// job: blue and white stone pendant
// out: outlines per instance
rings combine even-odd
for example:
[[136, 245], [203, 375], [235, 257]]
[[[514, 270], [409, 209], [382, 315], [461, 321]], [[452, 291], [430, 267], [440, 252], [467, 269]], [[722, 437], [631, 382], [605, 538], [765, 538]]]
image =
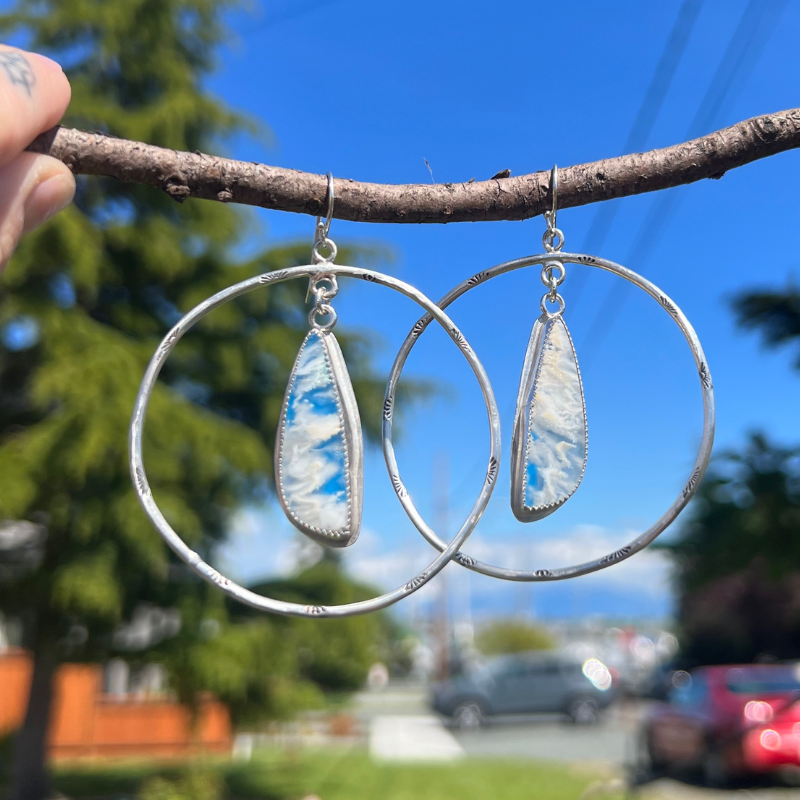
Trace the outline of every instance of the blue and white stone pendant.
[[546, 517], [565, 503], [578, 487], [583, 477], [587, 456], [587, 425], [583, 390], [576, 355], [568, 329], [560, 314], [544, 314], [534, 323], [527, 349], [520, 384], [513, 430], [511, 468], [511, 507], [516, 518], [522, 522], [532, 522]]
[[344, 547], [355, 543], [360, 531], [363, 499], [363, 443], [360, 418], [351, 382], [340, 347], [332, 331], [321, 327], [312, 327], [302, 344], [289, 379], [279, 422], [275, 458], [275, 470], [278, 498], [287, 516], [298, 529], [319, 543], [335, 547]]

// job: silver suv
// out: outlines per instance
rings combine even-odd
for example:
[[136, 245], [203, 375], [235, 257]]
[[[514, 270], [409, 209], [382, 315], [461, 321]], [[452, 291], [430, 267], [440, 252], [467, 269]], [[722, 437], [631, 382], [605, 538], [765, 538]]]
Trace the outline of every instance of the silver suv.
[[578, 724], [592, 724], [598, 721], [600, 710], [610, 704], [617, 693], [617, 680], [610, 670], [597, 659], [589, 659], [583, 662], [555, 654], [524, 653], [496, 658], [470, 668], [460, 675], [431, 687], [430, 705], [436, 711], [452, 720], [461, 729], [476, 728], [485, 723], [489, 717], [508, 714], [551, 713], [562, 713]]

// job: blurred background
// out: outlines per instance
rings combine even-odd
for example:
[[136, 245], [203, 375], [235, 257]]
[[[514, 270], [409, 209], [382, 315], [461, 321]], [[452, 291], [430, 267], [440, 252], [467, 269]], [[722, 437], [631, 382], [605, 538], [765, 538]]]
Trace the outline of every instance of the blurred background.
[[[714, 380], [719, 414], [715, 460], [693, 503], [656, 545], [613, 569], [559, 584], [510, 586], [450, 565], [435, 581], [388, 611], [360, 618], [312, 621], [263, 616], [223, 598], [172, 557], [139, 508], [127, 472], [127, 424], [144, 367], [164, 333], [190, 307], [222, 287], [267, 270], [308, 262], [313, 219], [192, 200], [180, 205], [152, 188], [81, 177], [75, 204], [22, 243], [0, 280], [0, 785], [12, 800], [48, 797], [239, 798], [576, 797], [698, 797], [745, 787], [756, 796], [790, 796], [800, 762], [800, 468], [797, 153], [785, 153], [703, 183], [560, 213], [567, 251], [596, 253], [646, 275], [685, 311], [703, 343]], [[660, 3], [358, 3], [353, 0], [21, 0], [0, 3], [3, 40], [59, 59], [74, 92], [65, 124], [156, 144], [380, 183], [445, 183], [549, 169], [677, 143], [754, 116], [798, 106], [800, 5], [784, 0], [677, 0]], [[343, 552], [325, 552], [296, 533], [273, 500], [272, 447], [286, 381], [308, 325], [300, 281], [256, 291], [213, 312], [180, 343], [164, 370], [149, 413], [144, 453], [154, 494], [173, 527], [211, 564], [259, 593], [312, 605], [351, 602], [402, 585], [435, 557], [398, 505], [377, 442], [387, 369], [420, 310], [390, 291], [341, 281], [337, 325], [367, 434], [364, 529], [356, 545]], [[662, 308], [618, 279], [576, 264], [561, 289], [584, 380], [591, 446], [585, 481], [566, 507], [535, 526], [518, 525], [510, 512], [508, 467], [502, 463], [495, 497], [465, 551], [491, 562], [528, 569], [562, 566], [616, 550], [653, 523], [685, 485], [699, 443], [703, 408], [690, 353]], [[444, 539], [453, 536], [468, 515], [482, 482], [488, 444], [485, 411], [475, 379], [444, 333], [429, 328], [409, 358], [398, 401], [398, 463], [419, 510]], [[495, 263], [541, 251], [542, 221], [428, 226], [332, 224], [339, 260], [391, 272], [436, 299], [459, 281]], [[536, 271], [521, 270], [478, 287], [449, 310], [490, 373], [501, 411], [505, 454], [525, 347], [542, 291]]]

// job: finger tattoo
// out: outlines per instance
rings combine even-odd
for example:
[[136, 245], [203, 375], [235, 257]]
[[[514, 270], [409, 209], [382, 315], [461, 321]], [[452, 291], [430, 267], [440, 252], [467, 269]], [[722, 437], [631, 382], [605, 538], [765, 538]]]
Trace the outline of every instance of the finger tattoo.
[[36, 77], [32, 67], [24, 55], [15, 51], [2, 51], [0, 54], [0, 67], [2, 67], [11, 83], [25, 90], [29, 97], [32, 93], [32, 89], [36, 82]]

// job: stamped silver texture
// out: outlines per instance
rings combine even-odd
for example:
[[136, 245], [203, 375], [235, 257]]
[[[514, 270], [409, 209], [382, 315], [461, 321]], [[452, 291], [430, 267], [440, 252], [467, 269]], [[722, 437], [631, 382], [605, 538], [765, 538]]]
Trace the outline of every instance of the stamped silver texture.
[[[715, 410], [713, 386], [707, 361], [695, 331], [680, 309], [656, 286], [641, 276], [622, 266], [595, 256], [558, 252], [559, 261], [597, 268], [614, 274], [630, 282], [654, 298], [681, 330], [689, 346], [696, 366], [703, 404], [703, 430], [698, 454], [685, 484], [677, 498], [654, 524], [622, 548], [599, 558], [572, 566], [529, 570], [515, 570], [488, 564], [462, 552], [453, 559], [468, 569], [496, 578], [525, 582], [537, 582], [561, 580], [593, 572], [628, 558], [648, 545], [672, 523], [694, 495], [707, 468], [712, 450], [715, 427]], [[461, 283], [441, 299], [437, 305], [443, 309], [474, 287], [494, 277], [526, 267], [541, 264], [553, 258], [551, 251], [496, 265]], [[426, 326], [423, 319], [417, 322], [402, 344], [391, 370], [387, 388], [387, 399], [394, 397], [394, 391], [410, 352]], [[440, 551], [446, 546], [411, 505], [406, 503], [405, 497], [398, 492], [400, 500], [413, 523], [424, 537]], [[391, 420], [384, 417], [383, 428], [384, 457], [397, 486], [404, 487], [394, 457]]]
[[571, 337], [561, 314], [549, 314], [545, 312], [534, 324], [526, 351], [516, 406], [511, 447], [511, 507], [515, 518], [524, 523], [540, 520], [557, 510], [574, 494], [581, 482], [585, 471], [588, 447], [588, 436], [584, 395], [577, 359]]
[[[131, 477], [140, 502], [148, 516], [171, 549], [200, 576], [233, 598], [258, 609], [288, 616], [313, 617], [345, 617], [382, 609], [411, 594], [433, 578], [454, 557], [476, 526], [491, 496], [495, 483], [496, 467], [500, 459], [500, 427], [498, 410], [492, 389], [483, 367], [451, 319], [423, 293], [408, 284], [389, 276], [360, 268], [323, 263], [289, 268], [271, 272], [246, 280], [220, 291], [191, 310], [167, 333], [149, 363], [138, 394], [131, 422], [129, 436]], [[166, 520], [152, 495], [142, 457], [142, 438], [147, 409], [156, 381], [166, 359], [182, 336], [209, 312], [232, 299], [263, 286], [294, 278], [309, 278], [323, 273], [358, 278], [395, 290], [415, 301], [426, 311], [426, 320], [436, 319], [461, 350], [477, 378], [486, 407], [490, 434], [489, 462], [495, 465], [493, 473], [488, 472], [471, 512], [449, 544], [440, 543], [442, 552], [431, 564], [401, 587], [372, 599], [335, 606], [308, 606], [265, 597], [240, 586], [222, 575], [207, 563], [183, 541]], [[417, 511], [406, 492], [401, 499], [405, 508], [415, 515]], [[396, 488], [398, 479], [395, 466], [392, 481]], [[392, 391], [392, 403], [389, 407], [390, 417], [394, 396]], [[395, 387], [398, 375], [391, 384]]]

